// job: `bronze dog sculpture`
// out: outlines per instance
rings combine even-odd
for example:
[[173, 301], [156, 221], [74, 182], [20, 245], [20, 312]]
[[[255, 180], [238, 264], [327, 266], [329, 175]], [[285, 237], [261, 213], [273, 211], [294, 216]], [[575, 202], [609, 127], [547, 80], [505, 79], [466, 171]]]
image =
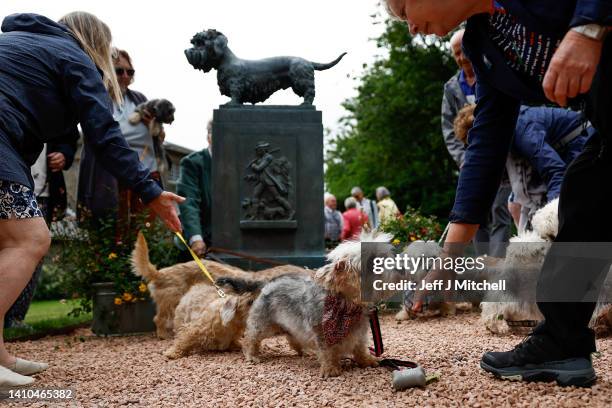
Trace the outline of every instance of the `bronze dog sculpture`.
[[230, 105], [240, 105], [244, 103], [253, 103], [262, 102], [269, 98], [273, 93], [281, 89], [291, 88], [295, 94], [305, 99], [302, 105], [312, 105], [315, 95], [314, 71], [326, 70], [336, 65], [346, 53], [341, 54], [337, 59], [330, 63], [326, 64], [315, 63], [299, 57], [276, 57], [257, 60], [246, 60], [238, 58], [227, 46], [228, 38], [220, 32], [212, 29], [195, 34], [191, 41], [193, 47], [185, 51], [188, 62], [196, 69], [208, 72], [212, 69], [218, 69], [217, 78], [221, 94], [231, 97]]

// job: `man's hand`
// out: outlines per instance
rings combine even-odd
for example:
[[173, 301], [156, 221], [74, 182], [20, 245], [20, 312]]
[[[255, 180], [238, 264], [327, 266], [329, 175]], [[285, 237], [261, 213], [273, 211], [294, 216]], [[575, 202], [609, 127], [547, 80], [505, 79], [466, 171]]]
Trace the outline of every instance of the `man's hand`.
[[543, 81], [543, 88], [547, 98], [561, 106], [566, 106], [568, 99], [589, 91], [601, 56], [603, 42], [592, 39], [573, 31], [568, 31], [555, 53]]
[[66, 162], [64, 154], [59, 152], [54, 152], [47, 155], [48, 165], [52, 172], [57, 172], [63, 170], [65, 166]]
[[199, 257], [203, 256], [206, 252], [207, 248], [205, 242], [201, 240], [196, 240], [198, 241], [194, 241], [191, 245], [191, 248], [195, 254], [199, 256]]
[[172, 232], [177, 232], [182, 230], [181, 224], [176, 211], [175, 203], [181, 203], [185, 201], [185, 198], [169, 192], [165, 191], [148, 205], [164, 222]]

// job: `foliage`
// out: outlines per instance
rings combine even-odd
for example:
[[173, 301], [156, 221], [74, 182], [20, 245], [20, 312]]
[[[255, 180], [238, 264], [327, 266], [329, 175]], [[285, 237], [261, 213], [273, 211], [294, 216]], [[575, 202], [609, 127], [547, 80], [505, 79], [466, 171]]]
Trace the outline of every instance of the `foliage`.
[[67, 328], [87, 323], [92, 319], [91, 313], [84, 313], [78, 316], [67, 316], [70, 311], [75, 307], [79, 306], [77, 301], [73, 300], [51, 300], [47, 301], [35, 301], [31, 303], [27, 314], [24, 320], [26, 326], [22, 327], [10, 328], [4, 329], [4, 339], [8, 341], [24, 337], [37, 336], [41, 336], [51, 333], [58, 333]]
[[129, 230], [118, 230], [119, 224], [114, 218], [90, 220], [85, 223], [86, 227], [74, 235], [54, 237], [62, 241], [58, 254], [53, 259], [54, 263], [59, 264], [64, 272], [61, 276], [61, 284], [69, 298], [79, 299], [79, 304], [71, 313], [76, 315], [91, 311], [91, 303], [94, 294], [93, 283], [102, 282], [113, 282], [119, 296], [115, 299], [115, 303], [143, 301], [148, 295], [146, 285], [132, 273], [130, 259], [137, 232], [141, 230], [147, 239], [151, 262], [161, 268], [177, 263], [180, 250], [173, 244], [173, 235], [157, 220], [149, 222], [146, 214], [138, 216]]
[[349, 113], [342, 121], [342, 129], [338, 137], [330, 141], [330, 147], [326, 153], [326, 181], [328, 190], [336, 195], [340, 200], [348, 195], [352, 186], [358, 185], [370, 196], [380, 184], [387, 187], [400, 208], [410, 205], [420, 209], [425, 213], [446, 217], [452, 204], [457, 176], [456, 166], [447, 152], [441, 132], [440, 123], [441, 102], [444, 83], [458, 70], [448, 51], [448, 43], [443, 41], [429, 42], [427, 38], [410, 36], [406, 24], [387, 20], [386, 32], [377, 40], [378, 47], [387, 51], [389, 55], [380, 58], [367, 68], [361, 78], [357, 96], [342, 104]]
[[401, 215], [394, 219], [391, 219], [379, 227], [383, 231], [392, 234], [394, 238], [393, 243], [397, 245], [409, 243], [413, 241], [420, 240], [426, 241], [433, 240], [438, 241], [442, 233], [442, 227], [435, 216], [425, 217], [417, 210], [408, 207], [405, 214]]

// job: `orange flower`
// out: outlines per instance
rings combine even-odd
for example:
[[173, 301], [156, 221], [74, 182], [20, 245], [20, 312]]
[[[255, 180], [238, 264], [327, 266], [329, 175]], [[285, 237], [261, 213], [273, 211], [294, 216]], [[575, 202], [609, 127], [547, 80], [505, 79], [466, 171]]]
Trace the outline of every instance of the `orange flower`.
[[133, 295], [129, 293], [128, 294], [127, 292], [122, 295], [122, 299], [127, 302], [131, 301], [133, 299]]
[[114, 304], [117, 305], [121, 305], [122, 303], [122, 299], [118, 297], [117, 296], [114, 300]]

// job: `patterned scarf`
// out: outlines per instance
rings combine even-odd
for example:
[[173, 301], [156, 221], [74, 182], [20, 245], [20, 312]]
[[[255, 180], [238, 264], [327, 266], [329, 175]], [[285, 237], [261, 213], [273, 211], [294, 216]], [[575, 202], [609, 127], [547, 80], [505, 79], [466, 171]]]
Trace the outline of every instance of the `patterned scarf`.
[[347, 337], [351, 330], [361, 318], [363, 313], [363, 308], [358, 304], [346, 300], [342, 295], [336, 294], [328, 294], [325, 299], [322, 322], [323, 335], [327, 345], [331, 346], [340, 342]]

